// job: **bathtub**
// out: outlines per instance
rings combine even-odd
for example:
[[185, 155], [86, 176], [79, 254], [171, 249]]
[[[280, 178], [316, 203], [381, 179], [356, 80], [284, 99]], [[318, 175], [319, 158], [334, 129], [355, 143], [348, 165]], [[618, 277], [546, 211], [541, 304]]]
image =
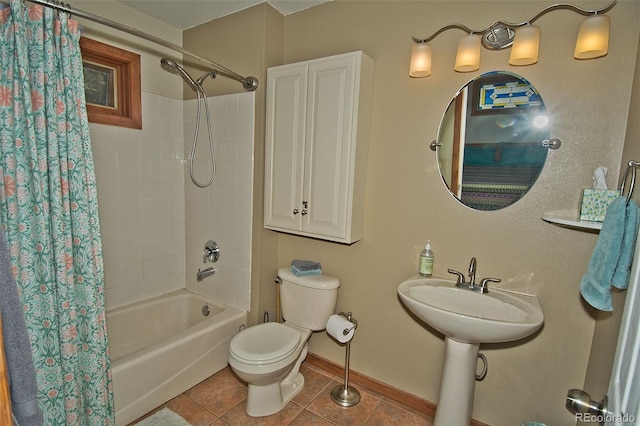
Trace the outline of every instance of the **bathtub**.
[[232, 338], [246, 322], [246, 312], [220, 303], [185, 289], [106, 311], [117, 426], [125, 425], [166, 402], [215, 373], [226, 367], [229, 345]]

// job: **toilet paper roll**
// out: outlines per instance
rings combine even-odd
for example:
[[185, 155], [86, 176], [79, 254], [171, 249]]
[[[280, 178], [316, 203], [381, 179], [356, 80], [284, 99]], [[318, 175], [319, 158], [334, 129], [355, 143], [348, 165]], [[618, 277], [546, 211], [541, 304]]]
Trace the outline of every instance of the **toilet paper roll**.
[[355, 324], [354, 324], [341, 315], [334, 314], [330, 316], [329, 320], [327, 322], [326, 329], [327, 333], [341, 343], [345, 343], [351, 340], [354, 334], [355, 330]]

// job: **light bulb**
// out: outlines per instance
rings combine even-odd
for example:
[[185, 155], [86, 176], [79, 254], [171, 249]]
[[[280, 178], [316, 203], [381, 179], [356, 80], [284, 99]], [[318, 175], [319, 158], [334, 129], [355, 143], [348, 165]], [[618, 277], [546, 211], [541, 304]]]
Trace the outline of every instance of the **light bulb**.
[[431, 75], [431, 45], [424, 43], [418, 43], [413, 46], [412, 51], [409, 76], [419, 78], [426, 77]]
[[514, 42], [510, 54], [509, 64], [517, 66], [531, 65], [536, 63], [538, 59], [540, 32], [540, 28], [536, 26], [528, 25], [516, 30]]
[[477, 34], [470, 34], [460, 40], [456, 57], [455, 67], [455, 71], [462, 72], [469, 72], [479, 70], [481, 40], [481, 36]]
[[574, 53], [574, 57], [578, 59], [590, 59], [605, 56], [608, 51], [608, 47], [610, 23], [610, 18], [606, 15], [594, 15], [583, 20], [580, 26]]

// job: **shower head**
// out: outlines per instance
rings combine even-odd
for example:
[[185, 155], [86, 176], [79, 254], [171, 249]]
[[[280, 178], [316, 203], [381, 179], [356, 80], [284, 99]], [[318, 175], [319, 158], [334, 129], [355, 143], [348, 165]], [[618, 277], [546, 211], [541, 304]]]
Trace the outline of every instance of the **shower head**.
[[199, 87], [198, 85], [184, 69], [174, 61], [168, 58], [161, 58], [161, 67], [165, 70], [174, 74], [179, 74], [183, 79], [193, 90], [197, 92]]
[[162, 58], [161, 61], [161, 67], [167, 71], [173, 73], [177, 73], [179, 68], [179, 65], [174, 61], [168, 58]]

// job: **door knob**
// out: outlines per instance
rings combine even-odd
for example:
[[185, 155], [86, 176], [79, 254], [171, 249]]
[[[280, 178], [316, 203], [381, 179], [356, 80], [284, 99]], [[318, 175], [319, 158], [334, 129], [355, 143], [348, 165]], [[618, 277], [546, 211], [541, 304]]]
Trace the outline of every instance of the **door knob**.
[[570, 389], [567, 394], [566, 406], [567, 410], [573, 414], [578, 415], [590, 414], [596, 416], [601, 416], [605, 417], [608, 413], [607, 407], [608, 399], [606, 394], [602, 401], [593, 401], [589, 394], [580, 389]]

